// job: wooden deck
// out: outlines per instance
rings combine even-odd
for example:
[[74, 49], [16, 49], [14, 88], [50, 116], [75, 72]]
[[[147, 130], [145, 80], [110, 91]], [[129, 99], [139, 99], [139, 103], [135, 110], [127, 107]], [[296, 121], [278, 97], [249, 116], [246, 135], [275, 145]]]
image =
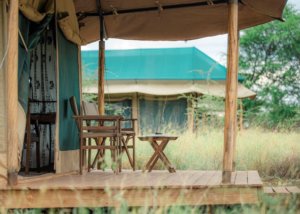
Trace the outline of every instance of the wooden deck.
[[299, 188], [296, 186], [276, 186], [274, 187], [264, 187], [263, 189], [265, 194], [272, 195], [270, 196], [283, 195], [296, 195], [294, 194], [300, 195], [300, 188]]
[[262, 182], [257, 171], [239, 171], [233, 173], [233, 178], [230, 184], [222, 184], [222, 171], [179, 171], [175, 173], [169, 173], [166, 171], [155, 171], [148, 173], [126, 171], [119, 174], [115, 174], [111, 172], [95, 171], [84, 175], [76, 175], [78, 174], [59, 176], [45, 176], [31, 180], [25, 179], [21, 180], [18, 185], [12, 188], [4, 187], [0, 188], [0, 207], [11, 208], [41, 208], [64, 207], [101, 207], [120, 206], [120, 204], [125, 202], [130, 206], [160, 206], [183, 205], [202, 205], [258, 203], [258, 194], [262, 189]]

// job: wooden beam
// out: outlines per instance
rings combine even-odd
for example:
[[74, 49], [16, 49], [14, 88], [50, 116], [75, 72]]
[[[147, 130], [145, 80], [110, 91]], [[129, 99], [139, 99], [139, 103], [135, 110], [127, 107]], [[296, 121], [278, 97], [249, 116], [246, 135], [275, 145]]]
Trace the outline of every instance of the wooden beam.
[[224, 139], [224, 143], [223, 166], [223, 183], [229, 183], [231, 180], [231, 174], [234, 168], [234, 150], [236, 142], [237, 120], [237, 95], [238, 73], [238, 53], [239, 49], [238, 26], [238, 0], [229, 0], [228, 7], [228, 46], [227, 69], [226, 87], [225, 108], [225, 116]]
[[[134, 8], [121, 10], [117, 10], [117, 8], [112, 8], [112, 10], [103, 13], [103, 16], [113, 16], [117, 14], [131, 14], [147, 12], [155, 12], [162, 9], [166, 11], [169, 10], [175, 10], [188, 8], [199, 7], [205, 7], [209, 6], [214, 5], [226, 4], [228, 0], [209, 0], [205, 1], [195, 2], [190, 3], [174, 4], [169, 5], [163, 4], [151, 7], [141, 8]], [[81, 20], [87, 17], [94, 16], [98, 16], [98, 12], [81, 12], [77, 13], [78, 18], [79, 17], [83, 17]]]
[[[124, 203], [129, 206], [133, 207], [137, 206], [152, 207], [185, 206], [216, 205], [256, 204], [259, 202], [258, 195], [259, 188], [255, 187], [251, 188], [240, 187], [226, 188], [228, 187], [184, 188], [177, 187], [173, 188], [163, 188], [159, 189], [145, 188], [115, 189], [95, 189], [91, 188], [57, 189], [46, 189], [42, 191], [34, 189], [27, 189], [19, 190], [15, 189], [5, 190], [0, 190], [0, 207], [3, 207], [7, 209], [42, 208], [57, 208], [80, 207], [120, 207]], [[118, 199], [122, 197], [122, 201]]]
[[7, 69], [6, 73], [7, 79], [7, 99], [7, 118], [7, 138], [8, 146], [7, 144], [8, 172], [8, 184], [13, 185], [17, 184], [17, 175], [19, 166], [18, 153], [19, 155], [18, 146], [18, 90], [18, 1], [12, 0], [10, 2], [9, 12], [8, 33], [8, 42], [7, 65]]

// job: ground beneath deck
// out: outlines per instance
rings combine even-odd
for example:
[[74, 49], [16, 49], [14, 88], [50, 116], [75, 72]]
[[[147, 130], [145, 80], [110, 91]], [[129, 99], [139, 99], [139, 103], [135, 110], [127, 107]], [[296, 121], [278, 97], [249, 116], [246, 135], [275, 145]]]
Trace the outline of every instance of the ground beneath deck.
[[232, 174], [232, 180], [230, 184], [222, 184], [222, 171], [178, 171], [175, 173], [170, 173], [166, 171], [154, 171], [150, 173], [144, 173], [140, 171], [124, 171], [118, 175], [111, 172], [95, 171], [84, 175], [77, 174], [60, 176], [44, 176], [37, 178], [21, 180], [19, 184], [12, 188], [0, 191], [7, 191], [7, 197], [0, 197], [0, 205], [7, 207], [23, 208], [38, 207], [75, 207], [82, 206], [89, 207], [112, 206], [119, 206], [121, 202], [126, 203], [130, 206], [156, 206], [181, 205], [224, 204], [258, 203], [258, 193], [262, 188], [262, 182], [257, 171], [237, 171]]

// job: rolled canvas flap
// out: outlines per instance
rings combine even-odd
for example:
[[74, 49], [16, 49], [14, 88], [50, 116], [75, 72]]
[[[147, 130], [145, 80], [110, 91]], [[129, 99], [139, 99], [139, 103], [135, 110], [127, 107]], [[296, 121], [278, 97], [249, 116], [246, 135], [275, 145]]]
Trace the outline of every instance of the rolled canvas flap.
[[78, 45], [81, 45], [85, 43], [81, 38], [80, 35], [79, 31], [79, 27], [76, 14], [74, 3], [72, 0], [67, 0], [61, 1], [63, 0], [57, 0], [56, 3], [56, 12], [58, 13], [58, 17], [62, 15], [63, 15], [63, 17], [59, 19], [58, 24], [59, 22], [59, 26], [63, 33], [66, 38], [70, 41]]
[[83, 43], [83, 42], [78, 33], [75, 31], [74, 30], [70, 24], [71, 23], [70, 18], [69, 16], [66, 17], [58, 21], [60, 29], [61, 29], [65, 37], [70, 41], [78, 45], [82, 45]]
[[53, 14], [54, 12], [54, 0], [42, 1], [44, 0], [20, 0], [19, 3], [19, 8], [20, 10], [26, 18], [33, 22], [35, 22], [37, 23], [41, 21], [45, 18], [46, 14]]

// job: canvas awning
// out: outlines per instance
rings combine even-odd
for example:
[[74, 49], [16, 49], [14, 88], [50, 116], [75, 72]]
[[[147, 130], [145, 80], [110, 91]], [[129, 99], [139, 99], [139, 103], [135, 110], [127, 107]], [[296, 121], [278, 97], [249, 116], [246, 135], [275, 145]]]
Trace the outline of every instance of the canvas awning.
[[[110, 38], [130, 39], [139, 40], [189, 40], [204, 37], [227, 33], [228, 31], [228, 0], [131, 0], [107, 0], [101, 2], [101, 8], [104, 19], [105, 37]], [[239, 29], [243, 29], [265, 23], [275, 19], [280, 19], [287, 0], [239, 0]], [[77, 14], [79, 18], [80, 32], [80, 36], [88, 43], [99, 40], [99, 15], [96, 0], [87, 1], [85, 0], [76, 0], [74, 1]]]
[[[205, 95], [211, 95], [219, 97], [225, 97], [225, 81], [169, 81], [153, 81], [149, 80], [145, 81], [141, 80], [138, 81], [132, 80], [120, 81], [106, 81], [104, 90], [105, 94], [116, 95], [129, 94], [134, 93], [138, 93], [147, 95], [164, 96], [171, 96], [184, 94], [191, 93], [195, 93]], [[248, 89], [241, 84], [238, 84], [238, 98], [254, 98], [256, 95], [256, 93]], [[89, 86], [83, 88], [83, 93], [92, 93], [97, 94], [99, 89], [95, 86]]]

